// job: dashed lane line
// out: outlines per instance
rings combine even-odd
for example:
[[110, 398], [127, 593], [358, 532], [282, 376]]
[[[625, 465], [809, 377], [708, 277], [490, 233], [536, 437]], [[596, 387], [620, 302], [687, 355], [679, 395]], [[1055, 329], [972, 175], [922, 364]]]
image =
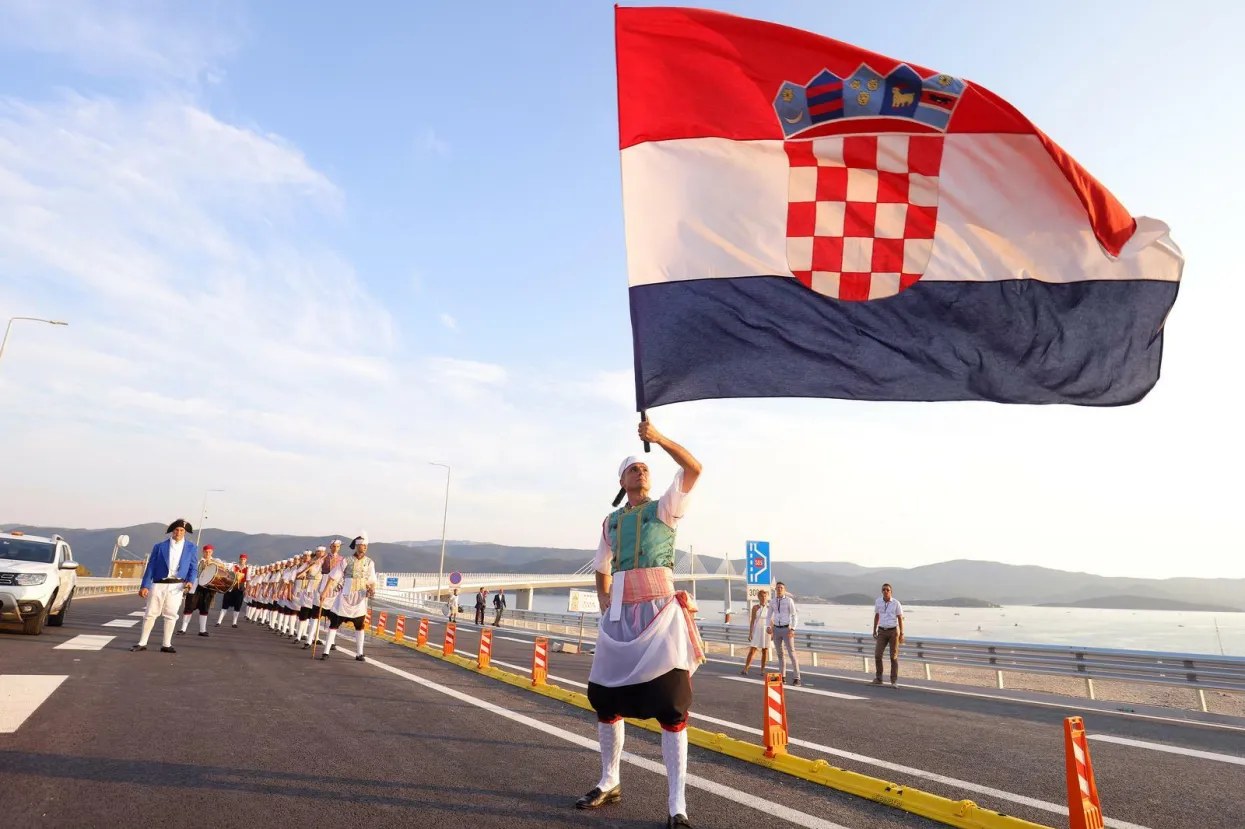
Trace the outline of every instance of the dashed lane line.
[[66, 675], [0, 675], [0, 733], [14, 733], [51, 695], [67, 677]]
[[105, 635], [91, 635], [83, 634], [74, 637], [54, 647], [53, 649], [99, 651], [117, 637]]

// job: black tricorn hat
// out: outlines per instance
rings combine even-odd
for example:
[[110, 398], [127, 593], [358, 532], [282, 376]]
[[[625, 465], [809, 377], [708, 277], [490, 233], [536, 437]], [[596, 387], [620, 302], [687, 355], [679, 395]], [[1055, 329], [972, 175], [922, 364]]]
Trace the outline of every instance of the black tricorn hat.
[[183, 519], [179, 518], [168, 526], [165, 533], [172, 533], [175, 529], [182, 528], [188, 533], [193, 533], [194, 531], [190, 523]]

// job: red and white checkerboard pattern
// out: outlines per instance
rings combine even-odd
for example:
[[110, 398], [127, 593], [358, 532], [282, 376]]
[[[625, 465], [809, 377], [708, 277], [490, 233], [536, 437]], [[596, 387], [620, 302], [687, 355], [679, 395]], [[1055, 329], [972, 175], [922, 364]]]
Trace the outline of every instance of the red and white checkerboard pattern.
[[784, 143], [790, 166], [787, 235], [787, 262], [797, 279], [818, 293], [844, 300], [869, 300], [893, 296], [920, 280], [931, 255], [936, 224], [943, 139], [941, 135], [883, 135], [875, 136], [836, 136]]

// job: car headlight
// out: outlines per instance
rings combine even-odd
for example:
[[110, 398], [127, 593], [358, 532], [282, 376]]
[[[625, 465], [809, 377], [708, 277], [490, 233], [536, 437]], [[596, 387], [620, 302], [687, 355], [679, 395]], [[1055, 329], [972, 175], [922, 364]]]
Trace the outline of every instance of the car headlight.
[[47, 574], [33, 573], [23, 573], [16, 576], [14, 583], [19, 586], [33, 586], [43, 584], [47, 578]]

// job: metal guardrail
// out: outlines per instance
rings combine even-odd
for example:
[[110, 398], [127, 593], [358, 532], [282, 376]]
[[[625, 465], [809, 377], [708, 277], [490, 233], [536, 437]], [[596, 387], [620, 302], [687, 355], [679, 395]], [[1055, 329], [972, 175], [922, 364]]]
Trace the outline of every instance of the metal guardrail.
[[141, 579], [136, 578], [130, 579], [118, 579], [99, 577], [77, 577], [74, 596], [87, 596], [109, 594], [137, 593], [141, 585]]

